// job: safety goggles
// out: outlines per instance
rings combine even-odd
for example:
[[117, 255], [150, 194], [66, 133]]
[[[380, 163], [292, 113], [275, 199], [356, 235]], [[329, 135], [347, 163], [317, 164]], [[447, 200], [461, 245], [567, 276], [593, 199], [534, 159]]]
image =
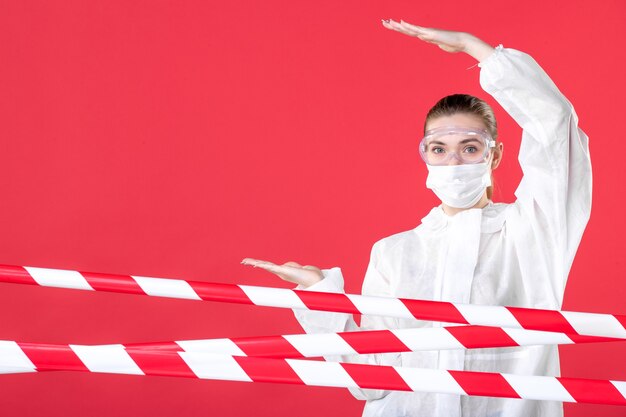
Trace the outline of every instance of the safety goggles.
[[475, 164], [485, 162], [488, 160], [491, 148], [494, 148], [496, 143], [486, 131], [478, 129], [445, 126], [438, 128], [428, 130], [420, 143], [419, 149], [422, 159], [429, 165], [448, 165], [452, 158], [456, 158], [461, 164]]

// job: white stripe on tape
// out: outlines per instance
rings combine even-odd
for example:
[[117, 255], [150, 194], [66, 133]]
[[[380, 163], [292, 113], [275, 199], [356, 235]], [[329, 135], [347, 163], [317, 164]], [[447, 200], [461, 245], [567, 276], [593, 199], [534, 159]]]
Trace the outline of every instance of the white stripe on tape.
[[93, 372], [112, 373], [119, 373], [137, 375], [144, 375], [144, 373], [127, 353], [124, 346], [119, 344], [113, 345], [100, 345], [96, 346], [74, 345], [69, 345], [74, 352], [89, 370]]
[[576, 402], [574, 399], [556, 378], [552, 377], [547, 377], [507, 374], [501, 374], [516, 392], [523, 398], [530, 398], [544, 400], [550, 400]]
[[137, 283], [145, 293], [151, 296], [171, 297], [176, 298], [198, 300], [202, 300], [193, 289], [186, 281], [182, 280], [136, 276], [131, 276]]
[[394, 329], [390, 331], [411, 350], [416, 351], [435, 349], [465, 349], [465, 347], [454, 337], [446, 330], [442, 328], [421, 328], [417, 329]]
[[305, 357], [310, 357], [341, 354], [358, 354], [345, 340], [338, 335], [330, 333], [332, 334], [311, 334], [289, 335], [283, 336], [289, 343]]
[[592, 335], [610, 337], [626, 338], [626, 330], [614, 316], [606, 314], [600, 314], [576, 312], [571, 312], [563, 311], [561, 313], [578, 333], [582, 335]]
[[449, 393], [453, 394], [466, 395], [465, 391], [447, 371], [431, 369], [406, 368], [394, 366], [394, 368], [411, 389], [415, 391], [422, 392]]
[[213, 379], [237, 381], [252, 382], [252, 380], [237, 363], [233, 357], [225, 355], [214, 354], [203, 352], [178, 352], [178, 353], [197, 377], [205, 379]]
[[264, 306], [271, 306], [300, 309], [308, 309], [302, 301], [292, 290], [277, 288], [270, 288], [253, 286], [237, 285], [243, 290], [246, 295], [255, 305]]
[[323, 386], [338, 387], [359, 388], [357, 384], [339, 363], [333, 362], [310, 361], [287, 359], [285, 361], [289, 364], [294, 371], [303, 381], [306, 385]]
[[37, 283], [42, 286], [77, 289], [82, 290], [94, 290], [87, 281], [78, 271], [42, 268], [23, 266]]
[[622, 381], [614, 381], [610, 380], [610, 381], [616, 388], [625, 399], [626, 397], [626, 382]]
[[574, 343], [570, 338], [563, 333], [528, 330], [523, 329], [503, 328], [503, 329], [515, 342], [521, 346], [555, 344], [570, 344]]
[[0, 374], [22, 372], [35, 372], [36, 367], [15, 341], [0, 341]]
[[473, 324], [502, 327], [522, 328], [521, 325], [508, 309], [502, 306], [488, 306], [464, 304], [455, 304], [455, 306], [467, 321], [468, 323]]
[[414, 319], [415, 318], [404, 304], [398, 298], [390, 298], [349, 294], [345, 294], [355, 306], [362, 314], [375, 315], [385, 315], [391, 317]]
[[225, 338], [221, 339], [193, 340], [181, 341], [175, 341], [184, 351], [191, 352], [205, 352], [219, 354], [238, 356], [247, 356], [232, 340]]

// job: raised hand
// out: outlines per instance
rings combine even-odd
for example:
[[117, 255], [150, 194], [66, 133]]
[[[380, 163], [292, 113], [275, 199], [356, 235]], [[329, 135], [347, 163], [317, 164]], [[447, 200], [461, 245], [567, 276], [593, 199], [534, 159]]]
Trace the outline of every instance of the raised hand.
[[421, 40], [429, 43], [433, 43], [443, 50], [451, 53], [464, 52], [474, 57], [479, 61], [482, 61], [494, 51], [493, 47], [471, 34], [466, 32], [454, 31], [418, 26], [401, 20], [397, 22], [391, 19], [382, 20], [383, 27], [411, 36], [416, 37]]
[[240, 262], [245, 265], [251, 265], [254, 267], [259, 267], [275, 274], [283, 280], [307, 287], [320, 281], [324, 278], [321, 270], [315, 266], [309, 265], [304, 266], [292, 261], [279, 265], [266, 261], [249, 258], [245, 258]]

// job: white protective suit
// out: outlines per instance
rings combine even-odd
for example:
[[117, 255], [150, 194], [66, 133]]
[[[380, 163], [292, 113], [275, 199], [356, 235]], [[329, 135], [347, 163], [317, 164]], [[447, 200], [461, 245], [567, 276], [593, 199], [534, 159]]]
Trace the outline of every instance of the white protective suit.
[[[446, 215], [440, 206], [433, 208], [416, 228], [381, 239], [374, 244], [362, 289], [364, 295], [411, 298], [477, 304], [560, 309], [569, 271], [590, 214], [592, 181], [587, 135], [578, 128], [578, 118], [572, 106], [533, 58], [525, 53], [499, 45], [480, 65], [480, 84], [485, 91], [492, 95], [523, 129], [519, 159], [524, 176], [515, 194], [517, 199], [513, 204], [491, 203], [482, 209], [469, 209], [452, 216]], [[562, 416], [563, 410], [560, 402], [461, 396], [457, 395], [350, 389], [355, 397], [367, 400], [362, 416], [477, 417], [505, 417]], [[532, 346], [526, 347], [398, 353], [334, 357], [327, 356], [326, 360], [412, 367], [509, 373], [527, 375], [559, 376], [559, 362], [557, 346]], [[297, 319], [307, 333], [316, 333], [379, 329], [441, 326], [443, 324], [416, 320], [363, 316], [360, 329], [350, 314], [294, 310]], [[339, 267], [322, 270], [325, 279], [305, 289], [314, 291], [343, 292], [343, 277]]]

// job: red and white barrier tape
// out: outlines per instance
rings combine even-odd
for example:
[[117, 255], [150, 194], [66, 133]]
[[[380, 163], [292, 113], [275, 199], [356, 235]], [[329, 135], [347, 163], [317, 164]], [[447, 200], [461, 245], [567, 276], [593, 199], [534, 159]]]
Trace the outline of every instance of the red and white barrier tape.
[[253, 382], [274, 382], [318, 386], [446, 393], [475, 396], [487, 396], [570, 402], [626, 405], [626, 381], [596, 380], [569, 378], [423, 369], [287, 359], [277, 359], [231, 356], [200, 352], [172, 352], [143, 349], [127, 349], [121, 345], [92, 346], [20, 344], [10, 341], [0, 341], [0, 372], [29, 372], [55, 370], [62, 370], [141, 375], [156, 375]]
[[286, 308], [315, 310], [416, 319], [454, 323], [515, 328], [566, 333], [574, 340], [580, 335], [626, 339], [626, 315], [616, 315], [497, 306], [486, 306], [433, 301], [293, 290], [276, 288], [146, 277], [83, 272], [54, 269], [0, 265], [0, 282], [14, 283], [97, 291], [116, 292], [185, 299], [239, 303]]
[[396, 352], [413, 352], [431, 350], [465, 349], [582, 343], [620, 341], [624, 339], [578, 336], [576, 343], [566, 334], [562, 333], [468, 325], [433, 328], [416, 328], [313, 334], [300, 334], [252, 337], [188, 340], [169, 342], [126, 344], [126, 348], [171, 351], [203, 352], [236, 356], [268, 357], [273, 358], [298, 358], [317, 357], [329, 355], [351, 355]]
[[[571, 344], [575, 343], [565, 334], [517, 329], [511, 329], [469, 325], [434, 328], [418, 328], [315, 334], [300, 334], [269, 336], [232, 338], [184, 340], [180, 341], [121, 344], [115, 344], [129, 350], [143, 350], [173, 352], [200, 352], [236, 356], [276, 358], [309, 358], [330, 355], [352, 355], [397, 352], [414, 352], [430, 350], [466, 349], [555, 344]], [[36, 343], [19, 343], [19, 346], [28, 351], [32, 348], [39, 350], [46, 346], [50, 349], [70, 349], [70, 345], [47, 345]], [[577, 343], [617, 341], [624, 341], [619, 339], [588, 337], [582, 337]], [[110, 345], [92, 345], [93, 348]]]

